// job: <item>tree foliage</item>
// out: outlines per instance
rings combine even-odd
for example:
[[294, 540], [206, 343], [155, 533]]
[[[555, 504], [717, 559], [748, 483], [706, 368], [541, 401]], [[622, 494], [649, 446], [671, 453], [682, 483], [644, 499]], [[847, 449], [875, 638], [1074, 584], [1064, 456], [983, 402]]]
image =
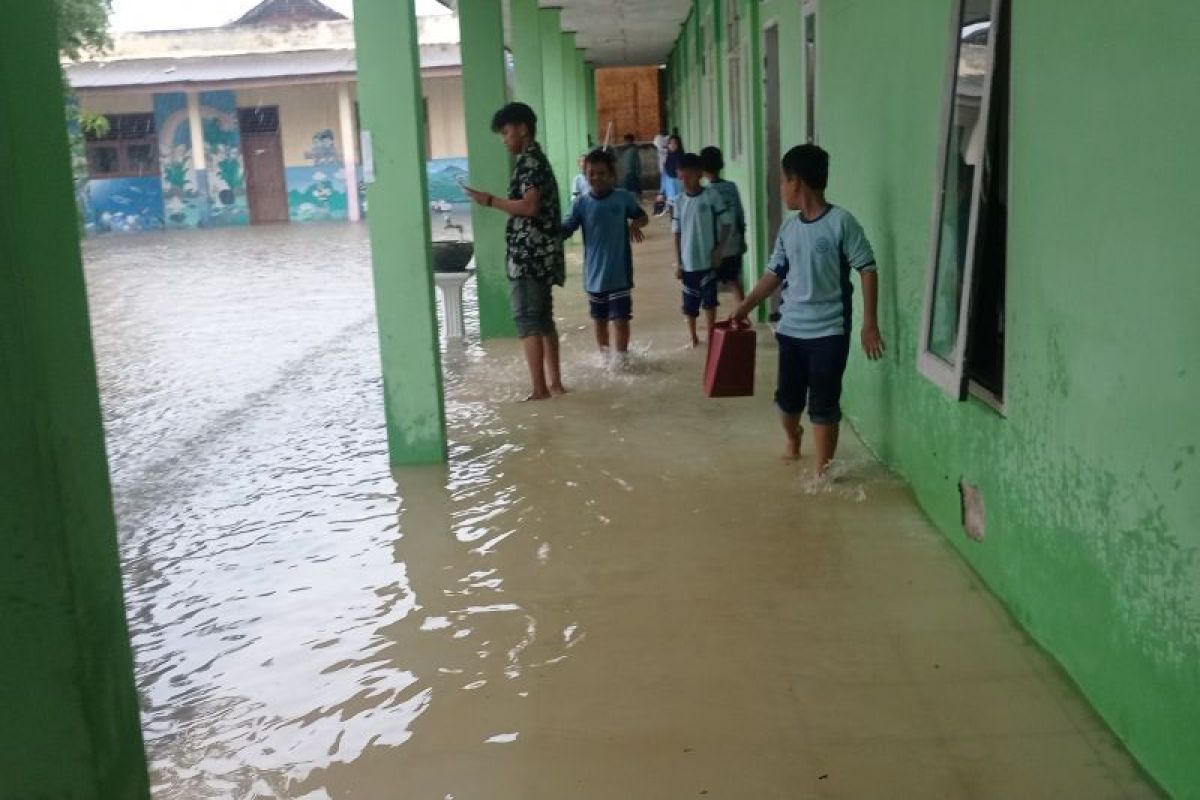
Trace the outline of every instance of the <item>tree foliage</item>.
[[58, 8], [58, 39], [61, 52], [70, 59], [78, 59], [86, 50], [101, 51], [110, 46], [108, 19], [111, 8], [111, 0], [55, 0]]

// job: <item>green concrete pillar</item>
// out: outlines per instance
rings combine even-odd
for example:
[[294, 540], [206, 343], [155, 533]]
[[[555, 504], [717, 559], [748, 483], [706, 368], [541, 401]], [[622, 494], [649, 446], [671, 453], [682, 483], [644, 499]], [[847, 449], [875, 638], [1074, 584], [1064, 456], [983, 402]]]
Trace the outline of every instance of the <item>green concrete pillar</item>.
[[560, 202], [564, 196], [561, 191], [564, 184], [563, 163], [567, 147], [564, 113], [564, 77], [561, 67], [563, 60], [563, 37], [560, 31], [561, 9], [540, 9], [540, 27], [542, 42], [543, 78], [543, 113], [539, 115], [539, 138], [546, 151], [560, 187]]
[[515, 99], [530, 105], [541, 120], [544, 106], [544, 86], [541, 27], [541, 15], [537, 0], [510, 0], [510, 43], [515, 69]]
[[363, 129], [371, 149], [364, 151], [372, 258], [384, 389], [384, 399], [390, 461], [394, 465], [441, 462], [446, 458], [443, 388], [432, 271], [421, 79], [413, 0], [354, 0], [358, 74], [358, 89]]
[[578, 100], [581, 88], [579, 84], [576, 66], [577, 51], [574, 33], [564, 33], [563, 38], [562, 61], [563, 93], [563, 110], [564, 136], [566, 144], [562, 172], [558, 174], [561, 195], [565, 202], [569, 202], [571, 181], [578, 168], [576, 163], [583, 148], [578, 136], [579, 128], [579, 109]]
[[[463, 94], [468, 150], [468, 167], [472, 185], [503, 195], [510, 175], [510, 158], [500, 138], [491, 131], [491, 116], [507, 101], [502, 7], [501, 0], [466, 0], [458, 5], [463, 77]], [[508, 300], [509, 292], [506, 265], [505, 216], [478, 205], [472, 205], [472, 213], [481, 336], [486, 338], [515, 336], [516, 332]]]
[[0, 198], [0, 536], [0, 710], [0, 797], [90, 800], [144, 800], [149, 794], [122, 586], [80, 249], [53, 6], [37, 3], [8, 3], [0, 35], [0, 162], [5, 165]]
[[587, 115], [587, 125], [594, 144], [599, 144], [600, 138], [600, 129], [598, 117], [595, 78], [595, 66], [587, 63], [586, 68]]
[[577, 49], [575, 56], [575, 65], [577, 92], [576, 97], [576, 138], [579, 152], [585, 152], [587, 148], [588, 133], [587, 114], [586, 67], [584, 60], [584, 53], [583, 49]]

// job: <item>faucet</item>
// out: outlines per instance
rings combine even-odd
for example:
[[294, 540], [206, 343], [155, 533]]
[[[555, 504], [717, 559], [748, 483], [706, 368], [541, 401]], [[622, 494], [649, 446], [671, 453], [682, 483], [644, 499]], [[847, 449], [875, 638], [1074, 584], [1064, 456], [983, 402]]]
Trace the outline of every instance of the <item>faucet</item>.
[[449, 230], [457, 230], [458, 234], [458, 239], [460, 242], [464, 240], [464, 226], [459, 223], [455, 223], [450, 213], [443, 214], [444, 229]]

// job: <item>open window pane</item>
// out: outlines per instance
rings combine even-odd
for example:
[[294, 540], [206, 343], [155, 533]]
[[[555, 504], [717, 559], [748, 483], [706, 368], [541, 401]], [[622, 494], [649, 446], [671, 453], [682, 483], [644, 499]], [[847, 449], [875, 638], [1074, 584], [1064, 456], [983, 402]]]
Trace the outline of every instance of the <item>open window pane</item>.
[[[984, 192], [985, 165], [990, 159], [994, 177], [998, 125], [1006, 123], [1006, 111], [1002, 103], [994, 120], [991, 114], [999, 0], [959, 0], [955, 11], [943, 122], [943, 139], [935, 197], [933, 242], [926, 287], [923, 330], [919, 363], [923, 372], [952, 396], [965, 397], [966, 340], [971, 316], [969, 302], [975, 294], [974, 278], [977, 262], [1004, 260], [1002, 241], [997, 252], [996, 236], [1003, 238], [1006, 226], [995, 218], [1001, 208], [994, 191]], [[993, 180], [990, 189], [999, 185]]]

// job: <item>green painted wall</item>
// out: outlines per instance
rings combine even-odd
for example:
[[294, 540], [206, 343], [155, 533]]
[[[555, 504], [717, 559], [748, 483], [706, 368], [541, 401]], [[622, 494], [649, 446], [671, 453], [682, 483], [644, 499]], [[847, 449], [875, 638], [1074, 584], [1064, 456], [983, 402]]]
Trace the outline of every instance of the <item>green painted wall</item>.
[[355, 21], [359, 77], [358, 90], [364, 131], [371, 132], [376, 180], [368, 185], [369, 221], [390, 460], [393, 465], [444, 462], [446, 453], [443, 388], [429, 239], [429, 214], [421, 90], [413, 1], [355, 0]]
[[[510, 159], [501, 138], [491, 131], [491, 117], [507, 100], [501, 0], [474, 0], [459, 7], [459, 21], [463, 67], [463, 93], [468, 152], [468, 171], [474, 185], [497, 194], [505, 194], [510, 174]], [[515, 336], [516, 331], [509, 303], [509, 284], [507, 276], [505, 235], [506, 216], [479, 205], [472, 205], [472, 212], [481, 337], [486, 338]]]
[[[1200, 5], [1164, 0], [1149, 14], [1077, 0], [1027, 0], [1018, 4], [1013, 23], [1011, 220], [1009, 234], [1006, 415], [1001, 416], [978, 401], [952, 402], [915, 370], [951, 4], [948, 0], [915, 0], [902, 6], [882, 0], [819, 4], [819, 140], [833, 155], [830, 198], [854, 210], [871, 237], [881, 264], [881, 318], [890, 353], [882, 366], [852, 357], [845, 396], [849, 419], [880, 456], [908, 479], [931, 518], [1038, 641], [1055, 656], [1152, 775], [1177, 797], [1200, 798], [1200, 509], [1200, 371], [1193, 347], [1200, 333], [1200, 281], [1193, 245], [1183, 234], [1194, 222], [1200, 170], [1192, 145], [1200, 120], [1195, 81], [1200, 62], [1190, 38], [1200, 26]], [[783, 148], [803, 141], [802, 58], [799, 2], [768, 0], [758, 9], [759, 25], [778, 19], [782, 57], [796, 62], [781, 72]], [[957, 484], [962, 477], [982, 487], [987, 508], [987, 538], [973, 543], [961, 533]], [[684, 58], [676, 68], [695, 72], [695, 62]], [[687, 25], [676, 52], [687, 54]], [[679, 96], [676, 110], [694, 116]]]
[[4, 651], [0, 659], [0, 800], [67, 798], [78, 800], [140, 800], [149, 796], [126, 621], [81, 258], [53, 13], [38, 3], [8, 3], [0, 35], [0, 163], [4, 163], [4, 189], [0, 194], [0, 453], [0, 637]]
[[541, 9], [539, 13], [542, 44], [544, 113], [539, 118], [539, 130], [538, 137], [549, 159], [560, 188], [560, 199], [570, 196], [562, 192], [564, 181], [563, 173], [567, 147], [567, 129], [565, 117], [565, 91], [563, 70], [565, 41], [560, 29], [561, 9]]

